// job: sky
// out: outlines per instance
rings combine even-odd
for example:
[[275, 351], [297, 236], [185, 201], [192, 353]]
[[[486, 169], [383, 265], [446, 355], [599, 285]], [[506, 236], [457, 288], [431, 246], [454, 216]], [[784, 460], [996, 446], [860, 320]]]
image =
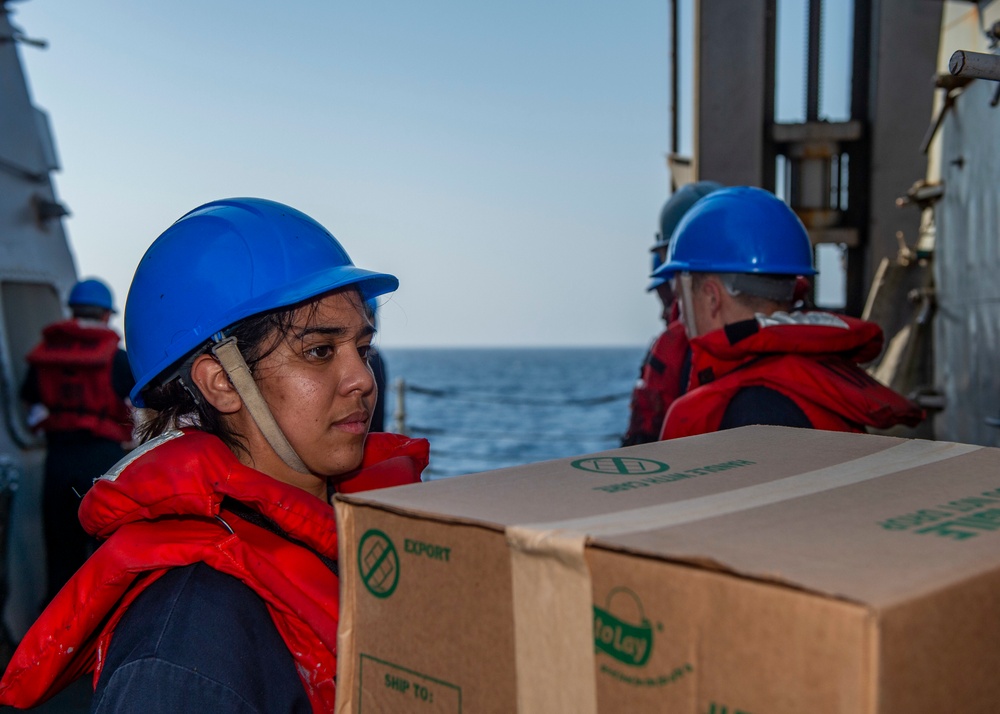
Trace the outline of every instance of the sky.
[[210, 199], [254, 195], [284, 202], [311, 215], [336, 235], [358, 266], [396, 274], [402, 286], [380, 309], [380, 344], [384, 347], [449, 346], [645, 346], [661, 328], [658, 299], [645, 291], [658, 213], [669, 192], [669, 1], [663, 0], [480, 3], [457, 0], [346, 2], [310, 0], [258, 3], [233, 0], [179, 0], [143, 3], [127, 0], [32, 0], [11, 4], [12, 19], [29, 37], [47, 40], [47, 49], [19, 46], [34, 102], [49, 114], [62, 169], [54, 178], [58, 197], [72, 213], [64, 222], [80, 275], [104, 277], [123, 306], [134, 269], [148, 245], [178, 217]]

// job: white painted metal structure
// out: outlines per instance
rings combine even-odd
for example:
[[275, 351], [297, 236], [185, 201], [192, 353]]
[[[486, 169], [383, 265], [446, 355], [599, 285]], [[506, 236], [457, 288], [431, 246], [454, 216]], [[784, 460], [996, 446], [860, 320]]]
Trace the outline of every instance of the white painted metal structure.
[[[938, 306], [934, 323], [935, 380], [945, 406], [934, 419], [937, 438], [1000, 446], [1000, 309], [1000, 101], [1000, 82], [977, 78], [965, 86], [950, 92], [951, 98], [932, 149], [934, 159], [928, 181], [942, 185], [941, 199], [933, 206], [936, 297]], [[939, 73], [947, 76], [949, 60], [956, 51], [997, 54], [1000, 1], [973, 2], [947, 2], [938, 62]]]
[[6, 548], [9, 577], [4, 619], [11, 634], [19, 639], [33, 620], [44, 592], [44, 558], [40, 517], [41, 466], [44, 454], [43, 442], [27, 429], [17, 391], [26, 371], [25, 355], [39, 340], [42, 326], [63, 316], [63, 301], [76, 279], [76, 267], [60, 218], [66, 212], [56, 197], [50, 174], [59, 168], [46, 114], [33, 105], [20, 56], [20, 46], [32, 43], [10, 19], [7, 0], [0, 0], [0, 421], [0, 494], [6, 493], [6, 481], [17, 481], [10, 516], [3, 519], [7, 528]]

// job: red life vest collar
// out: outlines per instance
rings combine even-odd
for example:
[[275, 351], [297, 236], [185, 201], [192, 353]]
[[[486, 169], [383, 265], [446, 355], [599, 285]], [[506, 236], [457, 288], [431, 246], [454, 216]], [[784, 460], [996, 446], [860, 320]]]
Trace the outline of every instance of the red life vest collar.
[[[201, 431], [187, 430], [169, 432], [137, 448], [97, 481], [81, 503], [80, 518], [84, 529], [98, 538], [105, 539], [124, 524], [167, 516], [199, 516], [212, 519], [219, 515], [222, 498], [229, 496], [253, 508], [322, 553], [336, 557], [336, 533], [331, 528], [333, 516], [329, 505], [300, 489], [293, 488], [241, 463], [220, 439]], [[198, 478], [189, 478], [186, 474], [198, 474]]]
[[763, 356], [778, 354], [838, 355], [851, 362], [860, 363], [872, 360], [880, 354], [883, 343], [883, 332], [877, 324], [859, 319], [822, 312], [778, 313], [773, 316], [763, 316], [730, 324], [691, 340], [692, 356], [692, 384], [696, 386], [720, 378], [749, 361]]

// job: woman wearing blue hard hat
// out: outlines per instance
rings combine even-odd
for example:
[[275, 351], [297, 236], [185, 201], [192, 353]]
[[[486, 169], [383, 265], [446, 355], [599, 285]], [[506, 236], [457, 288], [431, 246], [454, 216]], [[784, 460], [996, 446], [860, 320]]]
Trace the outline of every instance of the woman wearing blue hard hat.
[[788, 205], [764, 189], [743, 186], [721, 189], [699, 200], [677, 225], [667, 259], [656, 275], [672, 275], [692, 353], [691, 390], [672, 404], [665, 418], [661, 438], [667, 439], [753, 424], [767, 424], [864, 433], [866, 427], [887, 428], [901, 423], [913, 426], [924, 418], [919, 406], [875, 381], [859, 365], [878, 356], [883, 344], [882, 329], [870, 322], [831, 313], [794, 311], [798, 278], [814, 275], [812, 248], [807, 231]]
[[94, 710], [123, 712], [330, 711], [334, 707], [338, 611], [337, 540], [331, 494], [415, 482], [428, 460], [427, 441], [390, 434], [366, 435], [377, 392], [368, 359], [374, 332], [372, 301], [397, 287], [395, 277], [356, 268], [337, 240], [313, 219], [285, 205], [259, 199], [232, 199], [208, 203], [181, 217], [150, 246], [135, 272], [125, 310], [125, 334], [136, 385], [131, 398], [140, 408], [136, 431], [144, 443], [95, 483], [79, 509], [84, 528], [105, 542], [53, 601], [22, 642], [0, 684], [0, 703], [31, 707], [85, 672], [96, 670]]

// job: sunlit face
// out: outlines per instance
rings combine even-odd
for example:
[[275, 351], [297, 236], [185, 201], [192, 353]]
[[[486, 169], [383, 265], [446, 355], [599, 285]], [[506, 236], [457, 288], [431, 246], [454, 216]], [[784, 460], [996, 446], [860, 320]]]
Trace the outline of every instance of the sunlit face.
[[[364, 443], [377, 394], [374, 378], [368, 360], [374, 328], [366, 313], [360, 296], [353, 290], [328, 295], [296, 312], [293, 319], [293, 327], [277, 348], [261, 360], [254, 369], [254, 377], [279, 426], [292, 446], [312, 473], [323, 478], [337, 477], [358, 467], [361, 461]], [[261, 454], [265, 463], [274, 464], [273, 454]], [[254, 454], [254, 460], [261, 469], [260, 459]]]

